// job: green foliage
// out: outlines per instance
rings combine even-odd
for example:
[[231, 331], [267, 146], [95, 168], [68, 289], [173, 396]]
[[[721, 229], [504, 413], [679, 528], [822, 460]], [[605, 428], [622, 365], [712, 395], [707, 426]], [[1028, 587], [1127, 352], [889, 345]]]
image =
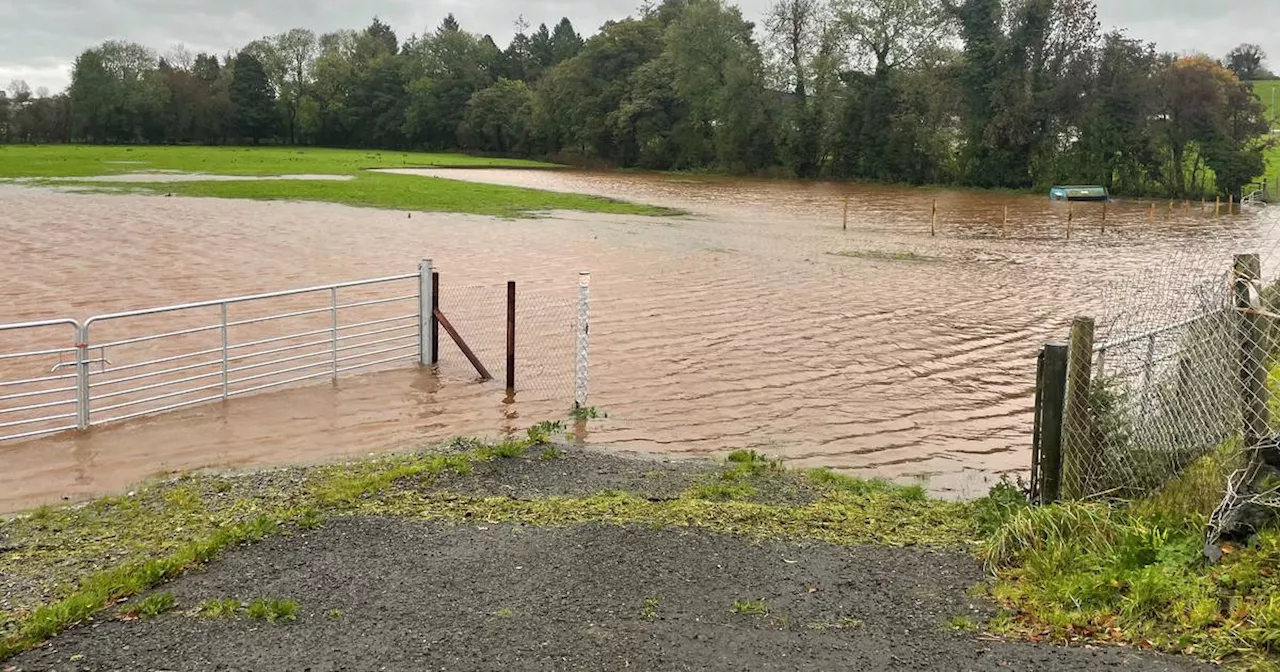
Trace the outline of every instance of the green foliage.
[[730, 609], [735, 614], [755, 616], [765, 616], [769, 613], [767, 605], [764, 600], [735, 600]]
[[232, 106], [235, 126], [241, 136], [256, 145], [259, 139], [270, 135], [274, 132], [276, 123], [274, 94], [261, 61], [247, 51], [242, 51], [236, 58], [233, 65], [233, 77], [230, 89], [230, 102]]
[[198, 607], [197, 612], [201, 617], [213, 619], [235, 618], [242, 606], [241, 600], [234, 598], [224, 598], [222, 599], [212, 599], [202, 602]]
[[134, 604], [129, 605], [121, 609], [120, 613], [127, 617], [145, 620], [154, 618], [174, 608], [176, 601], [173, 595], [167, 591], [151, 595]]
[[301, 607], [298, 602], [292, 600], [268, 598], [260, 598], [252, 601], [247, 605], [245, 613], [249, 618], [274, 623], [282, 621], [296, 621]]
[[685, 496], [697, 499], [722, 502], [740, 500], [738, 501], [749, 500], [757, 494], [757, 489], [747, 483], [708, 483], [690, 487]]
[[660, 603], [657, 598], [650, 597], [645, 599], [640, 611], [640, 616], [643, 620], [650, 621], [656, 620], [658, 616], [657, 609]]
[[1208, 566], [1200, 556], [1205, 515], [1164, 509], [1173, 500], [1166, 492], [1151, 500], [1124, 506], [1098, 503], [1066, 503], [1038, 508], [1020, 506], [1004, 507], [1003, 522], [988, 535], [979, 552], [996, 579], [990, 594], [1018, 617], [1000, 623], [997, 629], [1007, 634], [1046, 634], [1058, 641], [1086, 639], [1101, 642], [1147, 646], [1211, 660], [1225, 659], [1248, 669], [1271, 669], [1279, 640], [1275, 635], [1280, 597], [1280, 584], [1272, 570], [1280, 560], [1280, 532], [1266, 529], [1252, 546], [1226, 546], [1221, 564]]

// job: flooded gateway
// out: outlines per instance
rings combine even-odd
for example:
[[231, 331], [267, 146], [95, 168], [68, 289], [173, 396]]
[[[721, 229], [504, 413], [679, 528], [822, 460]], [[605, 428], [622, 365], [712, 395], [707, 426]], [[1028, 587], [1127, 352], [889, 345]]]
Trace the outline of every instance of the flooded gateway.
[[[607, 449], [680, 455], [750, 448], [784, 456], [796, 466], [828, 465], [896, 479], [925, 478], [933, 492], [962, 497], [981, 495], [995, 477], [1027, 468], [1036, 350], [1046, 340], [1061, 338], [1071, 316], [1096, 310], [1103, 290], [1134, 285], [1187, 254], [1225, 258], [1273, 232], [1276, 212], [1223, 217], [1181, 203], [1152, 214], [1149, 204], [1111, 204], [1104, 227], [1100, 205], [1067, 207], [1044, 198], [868, 186], [564, 172], [471, 170], [430, 175], [604, 195], [685, 209], [692, 215], [678, 218], [605, 217], [567, 212], [532, 221], [356, 209], [333, 205], [70, 194], [0, 185], [0, 322], [71, 317], [410, 272], [421, 258], [433, 258], [449, 293], [459, 305], [493, 302], [492, 322], [467, 325], [480, 342], [501, 340], [501, 296], [479, 290], [517, 279], [537, 300], [521, 308], [570, 333], [578, 270], [592, 271], [591, 403], [609, 415], [592, 423], [587, 442]], [[501, 384], [476, 384], [456, 369], [434, 374], [408, 366], [237, 399], [75, 434], [0, 445], [0, 511], [117, 490], [152, 474], [202, 467], [306, 462], [410, 447], [458, 435], [498, 435], [566, 412], [572, 381], [571, 343], [554, 335], [520, 340], [525, 377], [515, 399], [505, 398]]]

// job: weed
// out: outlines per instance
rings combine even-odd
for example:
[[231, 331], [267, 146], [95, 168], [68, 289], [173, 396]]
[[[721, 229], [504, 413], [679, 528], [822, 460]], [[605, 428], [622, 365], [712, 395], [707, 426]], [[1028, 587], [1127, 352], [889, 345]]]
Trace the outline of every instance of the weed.
[[247, 607], [246, 614], [249, 618], [274, 623], [280, 621], [296, 621], [300, 607], [298, 602], [285, 599], [259, 598], [250, 602]]
[[757, 494], [757, 489], [748, 484], [744, 483], [731, 484], [727, 483], [711, 483], [693, 486], [686, 491], [685, 496], [695, 499], [723, 502], [748, 500]]
[[496, 616], [502, 618], [508, 618], [512, 617], [514, 613], [512, 609], [508, 608], [499, 608], [495, 613]]
[[742, 615], [763, 616], [768, 614], [767, 603], [763, 600], [736, 600], [730, 608], [731, 612]]
[[326, 614], [326, 618], [331, 621], [335, 621], [340, 620], [343, 616], [344, 611], [337, 609], [330, 609]]
[[784, 614], [779, 614], [774, 617], [776, 621], [780, 628], [786, 629], [789, 627], [791, 620], [790, 614]]
[[979, 530], [985, 535], [993, 533], [1013, 515], [1029, 506], [1029, 502], [1023, 489], [1020, 485], [1016, 485], [1005, 476], [990, 490], [988, 496], [975, 502], [973, 506], [974, 517]]
[[539, 459], [545, 461], [549, 461], [557, 459], [563, 456], [563, 451], [554, 446], [547, 446], [540, 452]]
[[218, 619], [221, 618], [232, 618], [236, 616], [242, 605], [240, 600], [233, 598], [225, 598], [223, 599], [212, 599], [204, 601], [198, 607], [197, 612], [201, 617]]
[[726, 480], [732, 480], [744, 477], [759, 477], [764, 475], [781, 473], [784, 469], [781, 459], [772, 458], [752, 450], [738, 450], [730, 453], [726, 459], [730, 466], [729, 471], [723, 473], [721, 477]]
[[608, 418], [607, 414], [594, 407], [584, 407], [575, 402], [574, 406], [570, 412], [570, 417], [578, 422], [584, 422], [601, 418]]
[[973, 631], [978, 629], [978, 624], [974, 622], [971, 618], [966, 615], [956, 615], [949, 619], [948, 624], [951, 629], [965, 631]]
[[657, 598], [650, 597], [645, 599], [640, 612], [640, 617], [647, 621], [654, 621], [657, 617], [657, 609], [660, 603]]
[[324, 516], [316, 508], [308, 508], [297, 521], [297, 525], [300, 529], [307, 530], [313, 530], [318, 528], [324, 523]]
[[176, 603], [174, 596], [168, 592], [164, 592], [151, 595], [134, 604], [127, 606], [121, 610], [121, 614], [127, 617], [147, 620], [158, 616], [172, 609]]
[[487, 449], [482, 449], [481, 453], [482, 459], [488, 460], [499, 459], [513, 459], [522, 456], [528, 448], [528, 444], [522, 441], [508, 441], [493, 446]]
[[527, 443], [530, 446], [540, 446], [548, 443], [558, 434], [563, 432], [565, 428], [564, 423], [560, 421], [545, 421], [535, 424], [526, 431]]
[[839, 473], [827, 468], [817, 468], [807, 472], [810, 482], [826, 489], [843, 493], [862, 496], [883, 493], [893, 492], [899, 487], [883, 479], [867, 480]]

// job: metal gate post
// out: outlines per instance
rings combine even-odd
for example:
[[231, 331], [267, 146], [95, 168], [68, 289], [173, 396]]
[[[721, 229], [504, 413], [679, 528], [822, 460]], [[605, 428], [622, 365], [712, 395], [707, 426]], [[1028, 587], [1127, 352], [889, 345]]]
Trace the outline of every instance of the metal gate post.
[[86, 430], [90, 427], [89, 359], [88, 352], [89, 330], [88, 325], [77, 326], [76, 361], [77, 401], [76, 405], [77, 413], [77, 426], [79, 430]]
[[590, 289], [590, 272], [580, 272], [579, 277], [579, 294], [577, 324], [576, 366], [575, 389], [575, 408], [585, 408], [587, 403], [588, 385], [589, 351], [589, 311]]
[[433, 327], [435, 298], [433, 280], [433, 264], [431, 259], [421, 260], [418, 270], [419, 290], [419, 318], [418, 322], [419, 340], [419, 361], [422, 366], [429, 366], [433, 364], [432, 353], [436, 351], [435, 334]]

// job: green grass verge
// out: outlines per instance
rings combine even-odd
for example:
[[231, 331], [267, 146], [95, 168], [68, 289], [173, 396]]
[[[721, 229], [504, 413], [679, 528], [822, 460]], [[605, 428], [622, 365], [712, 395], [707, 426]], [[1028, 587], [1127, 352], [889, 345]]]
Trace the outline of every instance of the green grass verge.
[[[367, 172], [367, 168], [423, 167], [472, 167], [556, 168], [551, 164], [520, 160], [492, 159], [450, 154], [378, 152], [311, 148], [146, 147], [57, 145], [53, 146], [0, 146], [0, 178], [31, 178], [38, 184], [67, 187], [103, 193], [150, 193], [202, 197], [331, 202], [355, 206], [429, 212], [453, 212], [515, 218], [559, 209], [608, 214], [667, 215], [678, 214], [669, 209], [590, 196], [415, 176]], [[349, 175], [351, 180], [263, 180], [172, 182], [55, 182], [46, 178], [107, 176], [160, 170], [251, 177], [306, 174]]]

